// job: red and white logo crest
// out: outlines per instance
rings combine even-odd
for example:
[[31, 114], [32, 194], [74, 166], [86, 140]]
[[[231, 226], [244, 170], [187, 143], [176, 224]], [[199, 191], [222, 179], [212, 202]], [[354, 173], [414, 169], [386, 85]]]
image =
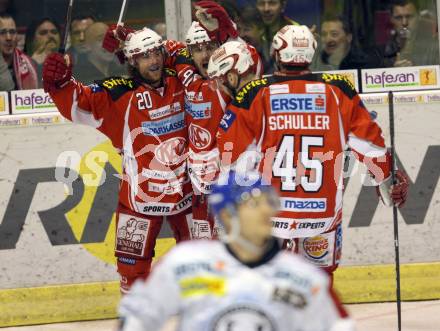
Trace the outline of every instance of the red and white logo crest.
[[192, 123], [191, 123], [189, 127], [189, 138], [193, 146], [197, 148], [198, 149], [203, 149], [209, 146], [211, 142], [211, 135], [209, 131], [199, 126]]
[[185, 159], [185, 154], [186, 140], [181, 137], [176, 137], [167, 140], [161, 143], [160, 145], [156, 147], [155, 152], [155, 156], [158, 161], [163, 164], [167, 166], [175, 165], [181, 162]]

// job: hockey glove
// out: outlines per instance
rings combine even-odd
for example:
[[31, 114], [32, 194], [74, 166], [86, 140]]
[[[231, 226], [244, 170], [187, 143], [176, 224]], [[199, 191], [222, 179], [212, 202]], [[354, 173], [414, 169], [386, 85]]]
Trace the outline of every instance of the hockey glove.
[[196, 13], [197, 19], [201, 25], [207, 32], [211, 40], [218, 41], [221, 45], [225, 42], [230, 38], [238, 38], [238, 33], [237, 28], [223, 7], [213, 1], [208, 1], [206, 0], [195, 3]]
[[61, 88], [67, 84], [71, 80], [72, 76], [72, 61], [69, 55], [67, 55], [67, 59], [64, 54], [58, 53], [49, 54], [44, 62], [42, 74], [44, 91], [47, 92]]
[[115, 53], [119, 61], [122, 65], [125, 61], [125, 57], [121, 49], [121, 41], [124, 42], [127, 38], [128, 35], [134, 31], [133, 29], [119, 25], [112, 24], [108, 28], [103, 40], [102, 47], [106, 50], [111, 53]]
[[394, 205], [399, 208], [403, 207], [407, 199], [409, 184], [409, 178], [404, 172], [400, 170], [396, 170], [395, 174], [396, 184], [392, 185], [391, 180], [391, 176], [384, 181], [378, 186], [376, 188], [378, 194], [384, 204], [388, 206]]
[[165, 40], [163, 44], [166, 52], [169, 56], [174, 56], [177, 52], [186, 47], [185, 44], [179, 41], [173, 40]]

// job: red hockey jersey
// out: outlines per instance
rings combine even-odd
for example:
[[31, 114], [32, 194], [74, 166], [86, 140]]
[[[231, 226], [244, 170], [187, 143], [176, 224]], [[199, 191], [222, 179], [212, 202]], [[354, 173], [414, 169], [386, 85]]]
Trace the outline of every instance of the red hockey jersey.
[[211, 184], [216, 178], [219, 168], [219, 155], [216, 140], [216, 135], [219, 123], [224, 114], [224, 110], [231, 100], [227, 94], [214, 87], [209, 81], [202, 78], [197, 72], [190, 55], [187, 49], [181, 49], [178, 54], [175, 63], [176, 70], [181, 81], [185, 86], [185, 118], [188, 130], [189, 141], [188, 168], [190, 177], [195, 190], [205, 194], [210, 192]]
[[[372, 119], [352, 85], [342, 75], [324, 74], [309, 74], [300, 76], [287, 76], [277, 75], [250, 82], [239, 91], [234, 101], [228, 108], [220, 124], [218, 135], [219, 148], [224, 159], [230, 158], [234, 164], [253, 141], [258, 151], [262, 153], [262, 159], [258, 167], [269, 183], [275, 186], [281, 197], [280, 214], [273, 218], [274, 235], [284, 238], [310, 237], [334, 228], [340, 222], [342, 208], [344, 149], [349, 146], [358, 153], [364, 161], [369, 160], [367, 166], [377, 176], [378, 181], [389, 176], [390, 166], [386, 157], [386, 150], [381, 130]], [[232, 147], [225, 145], [229, 142], [233, 143]]]
[[186, 168], [187, 133], [184, 115], [184, 90], [174, 71], [165, 69], [164, 88], [155, 89], [143, 83], [139, 83], [133, 80], [116, 77], [103, 80], [89, 86], [73, 81], [60, 90], [52, 91], [51, 96], [62, 115], [75, 123], [84, 124], [94, 127], [106, 135], [122, 155], [123, 171], [119, 195], [119, 200], [121, 204], [137, 212], [149, 215], [169, 215], [178, 213], [190, 206], [192, 191]]

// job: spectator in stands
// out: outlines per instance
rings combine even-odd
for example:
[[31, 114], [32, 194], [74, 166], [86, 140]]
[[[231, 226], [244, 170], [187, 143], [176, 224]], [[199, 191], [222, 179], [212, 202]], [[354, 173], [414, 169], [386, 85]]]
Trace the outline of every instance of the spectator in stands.
[[[297, 25], [298, 23], [284, 15], [287, 0], [256, 0], [256, 8], [260, 14], [261, 18], [263, 24], [260, 24], [260, 38], [261, 52], [260, 54], [263, 58], [264, 63], [273, 62], [270, 57], [270, 49], [274, 35], [283, 27], [286, 25]], [[267, 68], [265, 66], [265, 73]]]
[[242, 8], [237, 24], [238, 30], [240, 37], [253, 46], [260, 52], [261, 47], [260, 38], [260, 30], [259, 30], [261, 22], [261, 17], [258, 11], [254, 7], [249, 6]]
[[433, 32], [436, 26], [436, 22], [431, 20], [420, 17], [417, 2], [409, 0], [394, 0], [390, 5], [390, 22], [392, 26], [391, 37], [385, 47], [384, 53], [387, 66], [393, 66], [398, 67], [424, 65], [439, 64], [438, 41]]
[[320, 43], [313, 62], [310, 68], [314, 71], [340, 70], [351, 69], [374, 68], [379, 68], [384, 66], [382, 53], [377, 49], [370, 49], [365, 51], [355, 46], [352, 42], [352, 33], [347, 22], [341, 16], [328, 16], [321, 22]]
[[44, 18], [32, 23], [27, 27], [25, 46], [25, 52], [32, 57], [32, 58], [37, 64], [37, 69], [41, 70], [41, 67], [47, 55], [57, 51], [60, 46], [60, 42], [61, 38], [59, 25], [53, 20], [49, 18]]
[[89, 84], [96, 80], [115, 75], [121, 75], [125, 73], [125, 68], [116, 61], [114, 55], [102, 48], [102, 43], [106, 32], [109, 26], [102, 22], [95, 22], [86, 29], [85, 34], [85, 44], [88, 50], [86, 58], [81, 58], [76, 67], [74, 67], [74, 77], [85, 84]]
[[5, 91], [21, 89], [33, 89], [38, 88], [38, 77], [34, 62], [29, 57], [17, 48], [17, 31], [14, 19], [8, 14], [0, 14], [0, 48], [1, 52], [0, 61], [0, 90]]
[[88, 48], [85, 42], [85, 30], [95, 22], [95, 18], [92, 16], [78, 16], [72, 20], [71, 25], [70, 38], [71, 36], [71, 46], [68, 51], [71, 56], [75, 66], [78, 62], [80, 57], [85, 57], [88, 50]]

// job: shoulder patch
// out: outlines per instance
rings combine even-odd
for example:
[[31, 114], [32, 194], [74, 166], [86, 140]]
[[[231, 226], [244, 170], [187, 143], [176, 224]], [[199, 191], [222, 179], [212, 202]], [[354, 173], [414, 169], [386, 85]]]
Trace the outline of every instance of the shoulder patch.
[[264, 78], [260, 79], [254, 80], [248, 83], [239, 90], [236, 95], [234, 101], [234, 103], [240, 106], [241, 107], [249, 107], [253, 100], [256, 95], [260, 89], [268, 85], [268, 80], [267, 78]]
[[164, 71], [167, 76], [171, 76], [173, 77], [177, 76], [177, 74], [176, 70], [169, 68], [165, 67], [164, 70]]
[[181, 56], [187, 58], [191, 58], [191, 56], [187, 48], [186, 47], [181, 49], [180, 49], [177, 54], [179, 55], [177, 56]]
[[120, 98], [124, 94], [129, 91], [134, 90], [138, 87], [136, 83], [133, 79], [128, 78], [116, 77], [111, 77], [103, 80], [97, 81], [93, 84], [95, 89], [101, 88], [107, 90], [114, 101]]
[[351, 81], [347, 76], [339, 74], [326, 73], [322, 73], [321, 76], [322, 81], [329, 84], [334, 85], [340, 88], [348, 97], [353, 98], [357, 93], [355, 89], [355, 87]]

